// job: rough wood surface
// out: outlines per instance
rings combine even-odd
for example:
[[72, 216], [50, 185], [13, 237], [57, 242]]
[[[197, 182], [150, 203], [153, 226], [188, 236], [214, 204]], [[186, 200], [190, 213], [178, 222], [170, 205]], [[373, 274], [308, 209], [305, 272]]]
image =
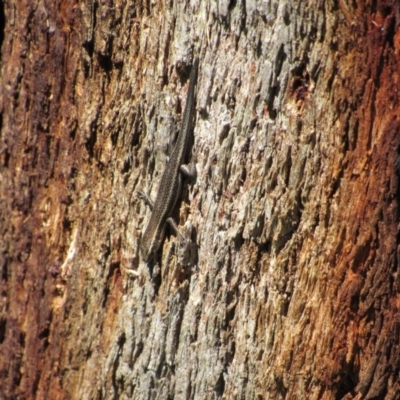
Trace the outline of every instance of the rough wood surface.
[[[394, 1], [230, 1], [208, 2], [139, 1], [7, 0], [1, 2], [0, 155], [0, 399], [400, 399], [400, 349], [399, 206], [400, 124], [399, 92], [400, 50], [400, 5]], [[153, 281], [138, 252], [140, 237], [151, 213], [135, 195], [140, 188], [155, 193], [169, 146], [181, 119], [190, 67], [194, 55], [200, 55], [194, 151], [197, 170], [197, 182], [185, 185], [176, 216], [182, 231], [196, 243], [186, 252], [169, 231], [155, 266]]]

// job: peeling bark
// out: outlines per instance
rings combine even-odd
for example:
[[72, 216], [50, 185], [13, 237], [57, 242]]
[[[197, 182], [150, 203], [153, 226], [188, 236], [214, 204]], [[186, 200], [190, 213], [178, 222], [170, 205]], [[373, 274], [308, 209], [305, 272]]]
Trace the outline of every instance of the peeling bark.
[[[398, 399], [400, 356], [399, 202], [400, 128], [399, 88], [400, 54], [400, 5], [390, 0], [296, 2], [292, 1], [202, 2], [45, 1], [7, 0], [0, 6], [1, 31], [0, 232], [0, 397], [6, 399], [303, 399]], [[198, 180], [186, 183], [174, 215], [183, 233], [192, 238], [193, 246], [183, 250], [170, 230], [155, 262], [153, 280], [138, 251], [140, 237], [151, 213], [136, 195], [139, 189], [155, 194], [169, 148], [181, 120], [192, 57], [200, 55], [194, 150]]]

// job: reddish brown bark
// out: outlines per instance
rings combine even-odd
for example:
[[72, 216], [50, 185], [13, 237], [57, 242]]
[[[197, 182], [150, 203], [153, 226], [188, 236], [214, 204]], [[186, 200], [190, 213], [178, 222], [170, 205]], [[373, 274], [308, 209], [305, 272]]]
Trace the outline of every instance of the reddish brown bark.
[[[209, 3], [117, 2], [31, 1], [2, 2], [3, 40], [1, 49], [0, 222], [0, 397], [5, 399], [158, 398], [224, 398], [399, 399], [400, 340], [399, 215], [400, 114], [399, 100], [400, 6], [394, 1], [323, 2]], [[136, 189], [150, 186], [153, 193], [162, 168], [162, 152], [180, 116], [191, 55], [201, 54], [195, 148], [199, 180], [186, 186], [176, 214], [182, 226], [188, 218], [193, 225], [192, 239], [196, 244], [195, 265], [188, 266], [178, 257], [176, 237], [168, 232], [153, 282], [138, 253], [139, 237], [149, 212], [135, 199]]]

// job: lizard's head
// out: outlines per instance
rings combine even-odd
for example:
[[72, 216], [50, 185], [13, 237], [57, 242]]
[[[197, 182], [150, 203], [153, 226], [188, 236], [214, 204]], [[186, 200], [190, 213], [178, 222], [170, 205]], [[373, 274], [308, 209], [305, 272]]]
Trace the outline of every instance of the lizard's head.
[[156, 232], [151, 236], [147, 235], [147, 231], [144, 235], [141, 242], [140, 248], [143, 260], [147, 262], [151, 261], [154, 257], [162, 242], [164, 235], [164, 230], [160, 230]]
[[151, 243], [145, 242], [142, 241], [141, 247], [140, 248], [142, 257], [144, 261], [144, 262], [148, 262], [152, 260], [155, 254], [156, 249], [155, 248], [154, 246], [151, 246]]

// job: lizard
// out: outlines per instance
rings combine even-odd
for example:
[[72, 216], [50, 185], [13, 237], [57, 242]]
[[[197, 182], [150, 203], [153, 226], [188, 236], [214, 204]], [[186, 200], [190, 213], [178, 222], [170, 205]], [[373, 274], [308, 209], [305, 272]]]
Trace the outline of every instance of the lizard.
[[140, 243], [140, 249], [142, 257], [145, 262], [151, 261], [163, 242], [165, 231], [166, 223], [168, 223], [178, 235], [182, 239], [175, 222], [171, 217], [174, 208], [181, 193], [182, 179], [182, 174], [193, 177], [194, 171], [188, 166], [184, 164], [190, 141], [193, 127], [193, 121], [195, 113], [195, 90], [197, 83], [199, 60], [197, 56], [193, 64], [190, 76], [189, 85], [181, 129], [176, 140], [175, 144], [161, 177], [156, 198], [153, 205], [149, 198], [144, 198], [152, 211], [151, 217]]

